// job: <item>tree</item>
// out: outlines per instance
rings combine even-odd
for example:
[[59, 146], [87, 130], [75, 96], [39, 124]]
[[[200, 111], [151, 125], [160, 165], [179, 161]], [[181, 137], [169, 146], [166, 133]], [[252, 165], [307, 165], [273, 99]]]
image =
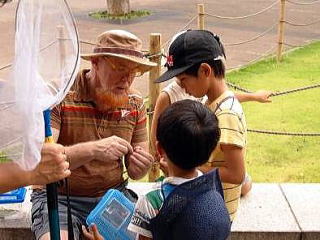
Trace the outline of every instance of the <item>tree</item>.
[[107, 11], [109, 14], [117, 16], [122, 15], [129, 13], [130, 13], [131, 9], [130, 8], [130, 0], [106, 0], [107, 2]]

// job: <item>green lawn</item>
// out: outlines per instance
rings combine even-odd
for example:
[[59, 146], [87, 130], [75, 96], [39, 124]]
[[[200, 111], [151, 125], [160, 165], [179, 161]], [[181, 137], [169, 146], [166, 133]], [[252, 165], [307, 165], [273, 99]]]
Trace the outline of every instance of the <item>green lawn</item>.
[[[248, 133], [248, 147], [246, 159], [248, 171], [256, 182], [320, 182], [320, 137], [295, 137], [285, 136], [265, 135], [254, 133]], [[251, 90], [266, 89], [274, 91], [281, 91], [320, 83], [320, 42], [316, 42], [302, 48], [288, 53], [280, 64], [273, 59], [262, 61], [240, 70], [231, 72], [227, 76], [228, 81]], [[320, 133], [320, 109], [318, 105], [320, 98], [320, 88], [308, 90], [281, 96], [275, 96], [271, 104], [249, 103], [243, 104], [249, 129], [260, 129], [291, 132], [315, 132]]]
[[7, 162], [8, 160], [5, 154], [4, 154], [0, 152], [0, 163]]

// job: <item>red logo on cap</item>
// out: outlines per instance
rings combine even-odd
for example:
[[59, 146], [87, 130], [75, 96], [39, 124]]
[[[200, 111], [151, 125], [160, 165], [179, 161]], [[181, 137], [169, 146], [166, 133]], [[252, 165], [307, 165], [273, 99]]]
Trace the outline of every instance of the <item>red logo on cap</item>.
[[167, 56], [167, 65], [170, 67], [174, 66], [173, 65], [173, 57], [174, 56], [171, 55]]

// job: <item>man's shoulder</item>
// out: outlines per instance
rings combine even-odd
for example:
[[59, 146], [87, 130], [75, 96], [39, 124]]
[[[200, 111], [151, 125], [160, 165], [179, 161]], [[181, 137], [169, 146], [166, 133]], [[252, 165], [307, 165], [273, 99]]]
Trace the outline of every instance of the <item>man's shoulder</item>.
[[74, 90], [70, 90], [66, 95], [62, 101], [61, 100], [61, 105], [71, 105], [69, 104], [73, 105], [75, 104], [75, 100], [74, 102], [76, 95], [76, 91]]

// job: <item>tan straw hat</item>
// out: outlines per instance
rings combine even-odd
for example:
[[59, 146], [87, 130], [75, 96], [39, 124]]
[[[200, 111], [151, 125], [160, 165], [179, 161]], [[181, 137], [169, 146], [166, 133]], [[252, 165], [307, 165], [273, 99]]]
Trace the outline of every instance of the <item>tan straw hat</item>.
[[86, 60], [91, 60], [92, 57], [107, 56], [115, 57], [128, 60], [139, 64], [143, 72], [149, 71], [152, 67], [156, 66], [156, 63], [149, 61], [144, 55], [141, 50], [142, 46], [142, 41], [137, 37], [131, 33], [123, 30], [109, 30], [99, 35], [97, 41], [96, 45], [93, 50], [93, 53], [83, 54], [82, 53], [81, 57]]

